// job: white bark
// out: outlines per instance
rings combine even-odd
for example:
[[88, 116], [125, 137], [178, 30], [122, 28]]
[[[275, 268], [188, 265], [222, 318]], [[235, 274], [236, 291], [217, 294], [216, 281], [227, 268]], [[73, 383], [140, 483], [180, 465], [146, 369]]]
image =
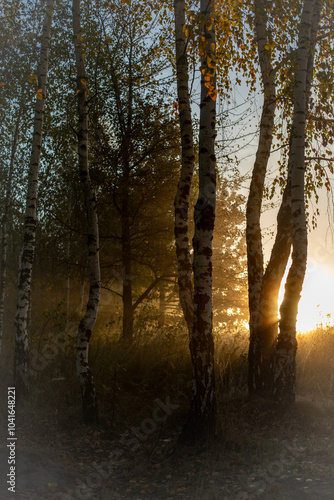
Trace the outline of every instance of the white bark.
[[28, 179], [28, 185], [25, 220], [24, 240], [20, 272], [19, 276], [18, 295], [15, 320], [15, 358], [14, 375], [16, 387], [18, 391], [27, 394], [29, 391], [29, 378], [28, 369], [29, 359], [27, 323], [28, 319], [29, 301], [32, 270], [35, 250], [37, 198], [39, 168], [42, 140], [43, 123], [45, 111], [45, 104], [47, 83], [48, 63], [51, 27], [54, 8], [54, 0], [48, 0], [46, 6], [46, 13], [43, 26], [43, 30], [41, 44], [41, 50], [38, 79], [38, 91], [35, 109], [35, 116], [30, 167]]
[[86, 423], [98, 423], [98, 413], [96, 391], [92, 373], [89, 366], [88, 357], [88, 352], [90, 337], [96, 321], [98, 310], [100, 294], [100, 275], [98, 218], [95, 193], [90, 179], [88, 155], [88, 110], [86, 90], [87, 85], [82, 37], [80, 10], [80, 0], [73, 0], [73, 27], [77, 74], [78, 104], [78, 155], [80, 178], [84, 194], [88, 231], [89, 278], [90, 282], [89, 297], [85, 316], [81, 321], [78, 328], [76, 369], [81, 388], [84, 419]]
[[312, 76], [315, 36], [319, 25], [321, 6], [322, 2], [315, 0], [305, 0], [299, 29], [298, 52], [294, 88], [294, 111], [291, 131], [290, 150], [291, 184], [292, 236], [293, 243], [292, 262], [287, 279], [284, 297], [280, 310], [281, 317], [280, 326], [280, 331], [274, 357], [274, 398], [286, 404], [293, 402], [295, 397], [296, 361], [297, 342], [296, 337], [296, 324], [298, 307], [306, 269], [307, 259], [307, 231], [305, 205], [305, 191], [304, 187], [305, 167], [305, 128], [307, 115], [308, 93]]
[[254, 165], [247, 204], [246, 217], [246, 232], [248, 276], [249, 307], [250, 319], [249, 323], [250, 331], [250, 341], [248, 358], [249, 366], [248, 385], [250, 394], [262, 393], [268, 377], [266, 370], [266, 359], [269, 355], [271, 339], [264, 338], [268, 332], [260, 333], [260, 328], [263, 321], [261, 306], [261, 297], [263, 281], [263, 252], [260, 220], [265, 178], [272, 144], [276, 99], [275, 74], [272, 64], [271, 50], [268, 46], [269, 39], [267, 27], [267, 15], [265, 6], [262, 0], [255, 0], [254, 8], [255, 18], [255, 27], [259, 60], [261, 72], [264, 96], [257, 153]]
[[194, 252], [193, 268], [194, 276], [194, 309], [193, 330], [190, 339], [190, 348], [192, 360], [194, 379], [192, 406], [188, 421], [183, 431], [183, 438], [194, 440], [204, 438], [214, 433], [216, 404], [214, 362], [214, 347], [212, 325], [212, 243], [214, 225], [216, 197], [215, 152], [216, 85], [215, 66], [215, 29], [213, 19], [213, 2], [209, 0], [201, 0], [201, 16], [203, 24], [203, 31], [202, 36], [205, 41], [202, 46], [203, 54], [201, 69], [202, 74], [201, 83], [200, 125], [199, 144], [199, 194], [194, 213], [195, 225], [195, 232], [193, 240]]
[[174, 203], [175, 213], [175, 224], [174, 229], [178, 267], [178, 274], [179, 294], [180, 302], [190, 335], [191, 334], [193, 325], [193, 284], [191, 256], [190, 253], [188, 219], [190, 191], [191, 187], [194, 168], [194, 152], [192, 119], [188, 83], [187, 41], [184, 29], [185, 23], [185, 0], [174, 0], [176, 60], [177, 76], [178, 106], [181, 135], [182, 161], [180, 177]]

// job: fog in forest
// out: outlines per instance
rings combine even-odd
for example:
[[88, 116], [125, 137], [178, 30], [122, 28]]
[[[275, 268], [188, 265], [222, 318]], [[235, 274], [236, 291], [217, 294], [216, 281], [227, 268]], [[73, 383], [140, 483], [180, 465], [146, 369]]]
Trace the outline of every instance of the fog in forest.
[[45, 500], [117, 499], [132, 500], [228, 500], [334, 498], [334, 379], [333, 154], [334, 111], [333, 72], [333, 5], [331, 0], [276, 1], [252, 0], [248, 3], [225, 0], [172, 1], [111, 0], [0, 0], [0, 206], [1, 222], [0, 261], [0, 499]]

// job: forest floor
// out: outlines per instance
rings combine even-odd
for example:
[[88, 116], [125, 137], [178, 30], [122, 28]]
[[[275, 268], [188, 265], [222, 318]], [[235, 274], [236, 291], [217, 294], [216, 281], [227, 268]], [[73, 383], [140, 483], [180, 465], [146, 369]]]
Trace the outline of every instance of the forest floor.
[[216, 441], [207, 447], [188, 448], [177, 445], [177, 438], [186, 414], [174, 402], [167, 399], [157, 400], [146, 418], [137, 429], [133, 427], [121, 438], [116, 427], [109, 422], [103, 422], [99, 428], [89, 428], [76, 422], [79, 411], [64, 412], [41, 407], [37, 412], [28, 406], [17, 419], [16, 437], [16, 494], [8, 492], [6, 483], [9, 466], [7, 462], [10, 451], [7, 438], [7, 414], [1, 407], [0, 461], [0, 499], [14, 498], [21, 500], [104, 500], [111, 499], [146, 500], [181, 499], [190, 500], [313, 499], [334, 499], [334, 401], [313, 401], [307, 396], [299, 397], [294, 408], [283, 414], [264, 402], [253, 404], [241, 399], [220, 407]]

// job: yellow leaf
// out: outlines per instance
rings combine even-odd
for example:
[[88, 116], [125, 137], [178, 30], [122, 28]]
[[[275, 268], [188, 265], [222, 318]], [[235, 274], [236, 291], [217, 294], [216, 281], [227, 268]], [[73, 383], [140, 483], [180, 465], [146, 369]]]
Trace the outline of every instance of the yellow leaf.
[[206, 29], [209, 31], [211, 31], [213, 27], [213, 20], [208, 20], [206, 23]]
[[4, 86], [5, 84], [5, 82], [0, 82], [0, 87]]
[[83, 79], [82, 77], [81, 82], [84, 86], [86, 86], [86, 82], [84, 78]]
[[37, 99], [42, 99], [43, 97], [42, 89], [38, 89], [37, 92], [36, 97], [37, 95]]
[[216, 101], [217, 97], [218, 91], [217, 89], [214, 89], [208, 93], [212, 100], [215, 101]]

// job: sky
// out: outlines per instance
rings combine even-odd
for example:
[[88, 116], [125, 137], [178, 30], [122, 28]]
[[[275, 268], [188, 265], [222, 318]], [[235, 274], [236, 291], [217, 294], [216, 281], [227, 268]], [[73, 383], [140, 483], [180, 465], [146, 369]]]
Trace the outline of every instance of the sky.
[[[333, 215], [334, 211], [325, 188], [319, 193], [319, 203], [320, 215], [317, 221], [319, 226], [308, 233], [308, 262], [304, 285], [299, 305], [299, 312], [297, 322], [297, 329], [301, 331], [311, 330], [319, 324], [334, 323], [334, 220]], [[218, 141], [222, 146], [223, 154], [229, 153], [233, 159], [235, 154], [240, 161], [239, 168], [241, 174], [244, 178], [242, 192], [247, 199], [252, 170], [257, 147], [257, 132], [261, 116], [263, 97], [261, 92], [248, 97], [248, 86], [242, 81], [241, 85], [232, 85], [232, 94], [229, 98], [230, 105], [218, 98], [217, 105], [217, 118], [226, 117], [221, 120], [221, 126], [217, 124]], [[268, 200], [264, 200], [264, 209], [262, 217], [263, 240], [265, 261], [269, 260], [271, 249], [274, 242], [274, 235], [276, 228], [276, 217], [280, 202], [280, 195], [273, 200], [276, 208], [270, 209], [265, 208], [270, 204]], [[271, 155], [268, 171], [268, 177], [272, 182], [278, 170], [277, 161], [279, 157], [279, 153]], [[195, 80], [195, 88], [199, 97], [199, 81], [198, 76]], [[193, 105], [193, 114], [198, 117], [198, 106]], [[284, 286], [283, 281], [280, 296], [283, 300]], [[334, 178], [331, 178], [331, 185], [334, 190]]]
[[[297, 329], [301, 331], [308, 331], [320, 324], [334, 323], [334, 231], [333, 202], [325, 188], [318, 192], [319, 200], [318, 206], [320, 213], [317, 219], [317, 228], [309, 230], [308, 237], [308, 264], [302, 293], [299, 305], [299, 310], [297, 322]], [[252, 132], [256, 131], [260, 118], [262, 97], [259, 93], [254, 99], [253, 103], [248, 103], [245, 107], [252, 111], [245, 126], [244, 121], [242, 133], [245, 137], [243, 141], [245, 146], [240, 153], [241, 162], [240, 167], [241, 174], [246, 176], [243, 188], [243, 193], [247, 198], [250, 179], [257, 147], [257, 138], [256, 134], [252, 137]], [[273, 201], [276, 208], [268, 208], [270, 203], [264, 199], [264, 208], [261, 220], [263, 234], [264, 256], [266, 263], [269, 259], [276, 229], [276, 217], [280, 202], [280, 197], [278, 193]], [[277, 172], [277, 161], [279, 157], [279, 152], [271, 156], [268, 168], [268, 177], [273, 179]], [[246, 97], [241, 86], [239, 94], [236, 98], [236, 104]], [[283, 281], [280, 296], [283, 300], [284, 287]], [[334, 188], [334, 177], [331, 181], [332, 190]], [[238, 108], [241, 116], [243, 111]], [[235, 130], [239, 129], [237, 124]]]
[[[332, 208], [328, 202], [325, 187], [320, 193], [319, 207], [320, 213], [318, 220], [318, 227], [309, 231], [308, 236], [308, 258], [307, 269], [302, 293], [299, 305], [299, 309], [297, 323], [297, 329], [301, 331], [307, 331], [313, 329], [319, 324], [334, 324], [334, 223], [333, 219]], [[274, 228], [275, 224], [276, 211], [271, 210], [263, 215], [263, 226], [266, 227], [270, 226]], [[266, 240], [265, 248], [265, 257], [268, 261], [273, 242], [273, 238]], [[283, 300], [284, 284], [282, 284], [280, 295], [280, 299]]]

